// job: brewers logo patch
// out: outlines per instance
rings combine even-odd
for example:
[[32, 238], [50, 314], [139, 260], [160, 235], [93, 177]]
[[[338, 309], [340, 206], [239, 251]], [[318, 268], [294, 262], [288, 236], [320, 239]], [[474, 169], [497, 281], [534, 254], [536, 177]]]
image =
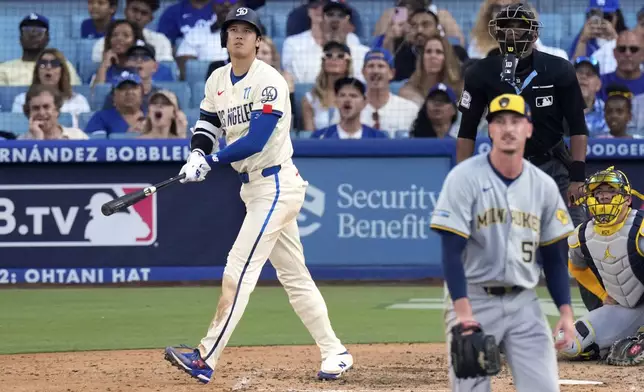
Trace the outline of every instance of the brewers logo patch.
[[556, 219], [563, 225], [567, 225], [569, 221], [569, 217], [567, 212], [562, 209], [558, 209], [556, 212]]

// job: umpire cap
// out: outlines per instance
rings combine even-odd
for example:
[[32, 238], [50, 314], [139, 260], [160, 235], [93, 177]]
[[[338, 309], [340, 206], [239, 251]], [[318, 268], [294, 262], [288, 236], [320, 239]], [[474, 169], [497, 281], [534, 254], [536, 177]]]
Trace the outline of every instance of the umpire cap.
[[514, 94], [503, 94], [493, 99], [490, 104], [487, 117], [488, 122], [492, 120], [492, 118], [500, 113], [509, 112], [517, 114], [528, 119], [528, 121], [532, 121], [531, 116], [531, 111], [529, 105], [527, 104], [522, 96]]
[[226, 48], [227, 40], [227, 30], [229, 26], [235, 22], [244, 22], [252, 26], [255, 30], [258, 37], [262, 36], [260, 19], [256, 12], [250, 8], [244, 7], [240, 7], [232, 10], [227, 14], [225, 21], [222, 25], [220, 32], [221, 42], [221, 48]]

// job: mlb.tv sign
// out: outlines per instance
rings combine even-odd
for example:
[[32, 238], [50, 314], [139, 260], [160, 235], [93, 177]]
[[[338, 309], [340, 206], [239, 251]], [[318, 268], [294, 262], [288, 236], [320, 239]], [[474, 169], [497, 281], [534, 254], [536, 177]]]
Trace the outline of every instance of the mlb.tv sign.
[[127, 209], [107, 217], [101, 213], [101, 206], [106, 202], [123, 195], [141, 190], [151, 184], [64, 184], [26, 185], [0, 185], [0, 247], [74, 247], [97, 246], [149, 246], [157, 241], [157, 200], [155, 194]]

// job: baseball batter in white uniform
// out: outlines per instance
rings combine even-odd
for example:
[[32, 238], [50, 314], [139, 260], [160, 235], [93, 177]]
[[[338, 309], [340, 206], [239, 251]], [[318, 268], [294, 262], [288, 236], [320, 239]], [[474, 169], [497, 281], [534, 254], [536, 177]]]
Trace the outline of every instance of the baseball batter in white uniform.
[[[259, 18], [253, 10], [241, 6], [229, 13], [222, 27], [222, 47], [227, 47], [232, 62], [214, 71], [207, 81], [199, 120], [191, 140], [191, 155], [181, 170], [185, 175], [184, 183], [203, 181], [212, 164], [230, 164], [239, 174], [242, 182], [240, 196], [246, 206], [247, 213], [237, 238], [229, 254], [223, 276], [222, 291], [215, 316], [199, 346], [189, 353], [174, 347], [165, 348], [165, 356], [167, 360], [203, 383], [209, 383], [218, 360], [232, 333], [243, 314], [265, 262], [270, 259], [295, 311], [311, 334], [321, 351], [322, 365], [318, 375], [319, 379], [336, 379], [353, 366], [353, 359], [332, 330], [325, 302], [306, 267], [296, 219], [303, 203], [308, 183], [302, 178], [292, 161], [293, 147], [290, 139], [291, 109], [287, 83], [277, 70], [255, 57], [261, 38]], [[218, 151], [217, 138], [225, 134], [227, 147]]]
[[[520, 95], [504, 94], [491, 101], [488, 118], [490, 137], [494, 140], [491, 153], [474, 156], [458, 164], [447, 176], [432, 216], [431, 227], [441, 234], [443, 271], [449, 295], [446, 316], [448, 349], [451, 344], [451, 329], [459, 323], [466, 329], [475, 324], [504, 347], [516, 390], [520, 392], [552, 392], [559, 391], [555, 341], [547, 321], [541, 310], [535, 289], [543, 269], [549, 291], [561, 314], [556, 330], [563, 330], [563, 339], [556, 343], [558, 347], [572, 341], [574, 334], [570, 292], [566, 263], [561, 250], [566, 238], [574, 229], [565, 204], [553, 179], [523, 158], [526, 139], [533, 134], [529, 107]], [[456, 378], [450, 362], [450, 382], [454, 392], [486, 392], [491, 390], [490, 377]], [[536, 250], [543, 252], [543, 266], [537, 262]]]

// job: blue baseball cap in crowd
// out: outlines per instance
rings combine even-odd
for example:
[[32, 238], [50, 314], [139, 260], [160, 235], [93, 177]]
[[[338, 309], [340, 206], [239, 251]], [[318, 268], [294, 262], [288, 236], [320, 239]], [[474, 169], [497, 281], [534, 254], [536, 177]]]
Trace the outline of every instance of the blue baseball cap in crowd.
[[142, 81], [138, 73], [126, 70], [121, 72], [118, 76], [113, 79], [112, 87], [115, 89], [119, 87], [125, 83], [130, 83], [140, 85]]
[[600, 74], [600, 65], [598, 61], [593, 57], [579, 56], [581, 57], [577, 57], [574, 61], [574, 68], [576, 69], [580, 66], [584, 64], [586, 64], [590, 65], [595, 73], [599, 78]]
[[364, 59], [363, 66], [367, 65], [368, 61], [376, 59], [377, 60], [383, 60], [389, 64], [390, 68], [394, 68], [394, 58], [390, 52], [386, 49], [382, 48], [373, 48], [367, 52]]
[[35, 13], [31, 13], [23, 18], [19, 26], [21, 28], [26, 25], [35, 26], [41, 26], [47, 28], [45, 29], [49, 29], [49, 20], [45, 17], [39, 14]]
[[619, 0], [590, 0], [589, 5], [587, 11], [598, 8], [607, 13], [613, 13], [617, 11], [620, 7]]
[[428, 93], [428, 97], [441, 93], [445, 94], [449, 98], [450, 102], [451, 103], [456, 106], [457, 104], [457, 98], [455, 93], [453, 89], [447, 85], [443, 83], [438, 83], [430, 89]]

